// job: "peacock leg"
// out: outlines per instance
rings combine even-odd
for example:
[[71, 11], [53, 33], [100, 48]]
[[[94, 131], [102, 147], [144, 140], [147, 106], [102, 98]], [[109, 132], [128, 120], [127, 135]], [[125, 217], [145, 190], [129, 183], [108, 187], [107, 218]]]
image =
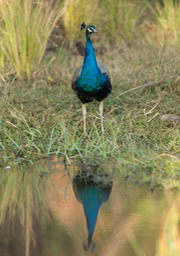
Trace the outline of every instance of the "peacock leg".
[[99, 104], [99, 109], [101, 124], [101, 128], [103, 134], [104, 132], [103, 119], [103, 102], [102, 100]]
[[86, 117], [87, 115], [86, 104], [82, 104], [82, 108], [83, 120], [84, 133], [86, 133]]

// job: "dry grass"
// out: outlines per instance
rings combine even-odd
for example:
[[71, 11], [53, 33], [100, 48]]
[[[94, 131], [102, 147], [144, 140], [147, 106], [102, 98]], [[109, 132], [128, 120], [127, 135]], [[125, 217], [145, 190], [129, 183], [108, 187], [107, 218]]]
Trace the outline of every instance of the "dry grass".
[[40, 63], [43, 57], [46, 48], [47, 42], [53, 30], [56, 23], [62, 15], [63, 11], [61, 1], [56, 1], [56, 5], [52, 5], [52, 1], [46, 2], [42, 0], [37, 1], [31, 0], [27, 0], [23, 1], [19, 0], [15, 1], [12, 0], [8, 1], [0, 1], [0, 41], [1, 49], [3, 53], [0, 58], [1, 62], [1, 67], [6, 67], [5, 72], [8, 70], [8, 75], [15, 72], [20, 79], [30, 79]]
[[[69, 52], [65, 51], [61, 63], [56, 54], [50, 53], [38, 74], [34, 83], [21, 83], [17, 81], [10, 85], [6, 83], [2, 84], [2, 90], [6, 89], [1, 106], [1, 137], [0, 146], [8, 153], [14, 151], [16, 156], [19, 151], [28, 157], [52, 154], [60, 154], [69, 159], [99, 161], [110, 159], [118, 162], [118, 168], [123, 175], [132, 176], [141, 182], [152, 182], [152, 186], [160, 184], [166, 187], [171, 187], [171, 181], [178, 177], [179, 162], [178, 155], [180, 142], [179, 135], [178, 122], [161, 121], [161, 116], [165, 114], [179, 115], [179, 59], [175, 49], [171, 49], [167, 47], [157, 48], [145, 45], [138, 47], [125, 47], [107, 51], [104, 55], [98, 56], [98, 59], [108, 67], [112, 78], [113, 92], [105, 101], [105, 135], [101, 134], [100, 124], [97, 103], [88, 104], [88, 138], [82, 133], [82, 116], [80, 103], [73, 92], [70, 83], [74, 69], [82, 63], [82, 56], [74, 56]], [[155, 85], [144, 88], [140, 86], [149, 83]], [[47, 69], [46, 64], [52, 57], [53, 61]], [[153, 83], [162, 80], [164, 81], [158, 85]], [[173, 186], [178, 187], [179, 185], [172, 182]], [[2, 155], [2, 162], [7, 157]], [[167, 153], [169, 157], [164, 158]], [[162, 169], [167, 174], [162, 173]], [[18, 95], [16, 90], [18, 86]]]

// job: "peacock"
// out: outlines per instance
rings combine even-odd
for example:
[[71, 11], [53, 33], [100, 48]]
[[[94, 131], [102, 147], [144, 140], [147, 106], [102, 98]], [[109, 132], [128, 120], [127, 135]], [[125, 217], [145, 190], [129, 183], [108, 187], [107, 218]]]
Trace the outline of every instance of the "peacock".
[[75, 92], [82, 104], [83, 123], [84, 133], [86, 133], [86, 117], [87, 115], [86, 104], [95, 100], [99, 102], [99, 109], [101, 124], [101, 129], [104, 133], [103, 120], [103, 101], [111, 92], [112, 86], [108, 70], [105, 66], [96, 61], [96, 57], [93, 45], [91, 39], [91, 34], [98, 32], [98, 31], [94, 25], [86, 25], [84, 21], [81, 25], [81, 30], [85, 29], [86, 33], [86, 44], [84, 60], [82, 66], [76, 69], [73, 76], [72, 81], [72, 88]]

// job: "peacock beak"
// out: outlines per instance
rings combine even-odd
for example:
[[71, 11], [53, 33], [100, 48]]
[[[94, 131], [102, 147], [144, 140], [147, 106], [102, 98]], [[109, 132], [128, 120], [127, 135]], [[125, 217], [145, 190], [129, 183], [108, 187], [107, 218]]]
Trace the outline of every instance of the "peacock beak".
[[93, 33], [97, 33], [98, 31], [99, 30], [95, 29], [94, 28]]

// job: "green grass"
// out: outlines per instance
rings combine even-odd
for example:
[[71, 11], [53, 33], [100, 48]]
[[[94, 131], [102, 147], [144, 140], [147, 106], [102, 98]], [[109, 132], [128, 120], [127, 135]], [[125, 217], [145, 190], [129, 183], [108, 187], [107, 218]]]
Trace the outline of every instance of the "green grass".
[[[47, 56], [38, 72], [35, 80], [31, 83], [17, 81], [9, 82], [1, 82], [1, 89], [3, 93], [0, 110], [1, 122], [1, 134], [0, 138], [1, 154], [1, 162], [8, 162], [7, 157], [25, 156], [29, 159], [56, 154], [63, 156], [68, 160], [102, 163], [106, 161], [113, 161], [116, 167], [123, 175], [141, 183], [148, 183], [152, 186], [178, 187], [179, 171], [180, 161], [178, 157], [180, 147], [179, 122], [164, 122], [159, 119], [164, 114], [179, 114], [179, 89], [178, 74], [179, 60], [176, 51], [167, 47], [159, 48], [141, 45], [140, 47], [117, 49], [110, 51], [98, 58], [109, 67], [113, 85], [113, 92], [105, 101], [105, 134], [101, 133], [97, 102], [88, 105], [88, 136], [83, 135], [81, 105], [72, 90], [70, 82], [74, 70], [82, 61], [82, 57], [73, 55], [64, 50], [64, 58], [59, 59], [57, 53]], [[138, 89], [138, 86], [152, 82], [152, 86]], [[55, 59], [47, 68], [46, 64], [51, 58]], [[162, 81], [158, 86], [153, 85], [154, 81]]]

